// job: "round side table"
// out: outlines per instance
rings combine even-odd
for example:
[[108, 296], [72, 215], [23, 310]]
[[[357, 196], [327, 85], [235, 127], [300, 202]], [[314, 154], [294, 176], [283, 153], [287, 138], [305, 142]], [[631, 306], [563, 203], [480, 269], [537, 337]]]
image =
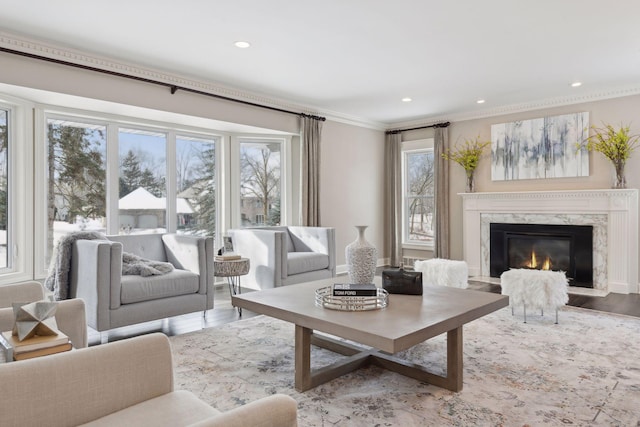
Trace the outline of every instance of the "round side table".
[[[226, 277], [229, 286], [230, 296], [241, 294], [241, 289], [240, 276], [248, 274], [250, 267], [250, 260], [247, 258], [243, 258], [236, 260], [214, 260], [214, 275], [217, 277]], [[238, 306], [238, 312], [241, 317], [242, 314], [242, 309]]]

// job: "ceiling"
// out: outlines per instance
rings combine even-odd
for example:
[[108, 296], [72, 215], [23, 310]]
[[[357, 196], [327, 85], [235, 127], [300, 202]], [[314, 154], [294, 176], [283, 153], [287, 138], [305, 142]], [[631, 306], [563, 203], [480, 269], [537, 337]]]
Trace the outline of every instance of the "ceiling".
[[[414, 122], [490, 115], [516, 108], [575, 102], [640, 92], [640, 3], [636, 0], [538, 0], [534, 1], [488, 0], [437, 1], [433, 0], [326, 0], [319, 2], [287, 0], [161, 0], [59, 1], [0, 0], [0, 30], [82, 51], [230, 87], [330, 115], [390, 126]], [[233, 43], [240, 40], [252, 43], [249, 49], [238, 49]], [[584, 83], [579, 88], [570, 87], [575, 80]], [[401, 102], [404, 97], [411, 97], [413, 102]]]

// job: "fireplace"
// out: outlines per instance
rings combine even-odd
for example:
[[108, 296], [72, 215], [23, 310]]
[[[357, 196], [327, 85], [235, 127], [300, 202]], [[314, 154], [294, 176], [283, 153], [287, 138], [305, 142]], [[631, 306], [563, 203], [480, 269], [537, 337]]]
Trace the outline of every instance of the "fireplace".
[[503, 272], [513, 268], [522, 268], [544, 270], [565, 271], [571, 286], [593, 288], [593, 227], [589, 225], [555, 225], [504, 223], [490, 223], [490, 277], [499, 277]]
[[[588, 293], [605, 295], [609, 292], [626, 294], [638, 292], [639, 238], [638, 201], [640, 193], [639, 189], [595, 189], [591, 190], [576, 190], [462, 193], [463, 207], [462, 227], [463, 259], [468, 263], [469, 277], [490, 278], [490, 223], [573, 225], [585, 225], [593, 227], [592, 245], [593, 275], [593, 289], [583, 289]], [[452, 236], [460, 233], [452, 226]]]

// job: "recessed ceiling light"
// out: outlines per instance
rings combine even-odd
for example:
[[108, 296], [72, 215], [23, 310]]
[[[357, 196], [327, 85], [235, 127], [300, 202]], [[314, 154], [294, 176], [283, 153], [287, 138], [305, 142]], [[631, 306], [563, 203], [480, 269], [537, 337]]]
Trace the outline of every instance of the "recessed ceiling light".
[[485, 103], [485, 100], [483, 99], [479, 99], [475, 102], [477, 102], [477, 104], [481, 104]]
[[248, 42], [244, 41], [236, 41], [234, 44], [236, 47], [244, 49], [249, 47], [252, 45]]
[[572, 83], [571, 82], [571, 87], [578, 87], [582, 85], [582, 82], [577, 81]]
[[402, 102], [407, 102], [407, 103], [412, 101], [412, 98], [408, 97], [404, 97], [403, 99], [402, 97]]

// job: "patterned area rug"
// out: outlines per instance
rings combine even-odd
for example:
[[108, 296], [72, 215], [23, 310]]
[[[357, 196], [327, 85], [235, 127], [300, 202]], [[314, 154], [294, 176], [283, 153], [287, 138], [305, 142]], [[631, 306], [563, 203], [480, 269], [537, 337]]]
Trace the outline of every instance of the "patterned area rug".
[[[542, 317], [531, 314], [526, 325], [519, 314], [512, 318], [510, 309], [506, 308], [465, 325], [463, 332], [464, 344], [464, 389], [455, 393], [375, 367], [364, 368], [303, 393], [297, 393], [293, 387], [294, 365], [294, 328], [292, 324], [262, 316], [171, 338], [174, 355], [176, 388], [190, 390], [217, 409], [225, 411], [274, 393], [288, 394], [298, 401], [299, 426], [534, 426], [585, 425], [640, 426], [640, 319], [568, 307], [560, 312], [560, 324], [555, 326], [553, 313]], [[403, 356], [428, 367], [434, 372], [442, 374], [445, 362], [446, 334], [409, 349]], [[343, 357], [315, 347], [312, 351], [312, 365], [318, 367]]]

